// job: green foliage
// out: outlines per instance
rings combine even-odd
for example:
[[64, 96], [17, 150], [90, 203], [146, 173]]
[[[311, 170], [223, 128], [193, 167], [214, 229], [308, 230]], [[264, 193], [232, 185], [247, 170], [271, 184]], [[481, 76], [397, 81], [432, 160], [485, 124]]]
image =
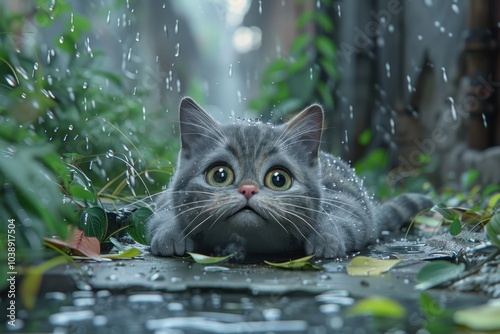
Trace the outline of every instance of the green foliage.
[[[262, 76], [259, 97], [250, 102], [250, 107], [260, 114], [269, 116], [269, 112], [275, 108], [280, 107], [278, 117], [289, 112], [295, 112], [314, 101], [321, 101], [327, 110], [332, 110], [334, 105], [332, 96], [333, 86], [337, 78], [337, 73], [335, 65], [336, 49], [332, 38], [333, 28], [333, 19], [327, 14], [333, 5], [332, 1], [322, 0], [319, 8], [304, 11], [296, 21], [296, 26], [301, 32], [292, 43], [288, 54], [273, 61], [268, 65]], [[317, 29], [312, 37], [307, 28], [312, 24]]]
[[457, 265], [446, 261], [434, 261], [426, 264], [418, 273], [417, 278], [418, 283], [416, 286], [417, 289], [422, 290], [426, 290], [444, 283], [449, 282], [459, 277], [459, 276], [465, 269], [465, 265], [461, 263]]
[[[27, 7], [26, 13], [7, 13], [5, 5], [0, 5], [0, 128], [0, 186], [1, 190], [0, 205], [0, 247], [5, 250], [6, 222], [10, 219], [16, 222], [17, 263], [40, 261], [45, 256], [45, 252], [39, 252], [45, 236], [57, 235], [65, 238], [68, 224], [82, 227], [89, 236], [95, 235], [102, 241], [109, 239], [108, 218], [101, 200], [105, 198], [115, 201], [133, 202], [138, 196], [159, 191], [168, 181], [172, 167], [170, 163], [177, 151], [177, 142], [164, 137], [160, 139], [143, 135], [154, 126], [154, 120], [144, 117], [142, 99], [147, 97], [147, 91], [138, 88], [134, 95], [127, 92], [121, 77], [103, 69], [103, 53], [93, 49], [88, 37], [91, 25], [89, 20], [74, 13], [69, 3], [62, 0], [51, 1], [37, 0]], [[131, 235], [144, 244], [144, 220], [146, 211], [142, 210], [130, 220]], [[41, 33], [50, 28], [55, 41], [43, 41]], [[1, 251], [0, 260], [3, 266], [6, 262], [6, 253]], [[33, 15], [33, 24], [24, 18]]]

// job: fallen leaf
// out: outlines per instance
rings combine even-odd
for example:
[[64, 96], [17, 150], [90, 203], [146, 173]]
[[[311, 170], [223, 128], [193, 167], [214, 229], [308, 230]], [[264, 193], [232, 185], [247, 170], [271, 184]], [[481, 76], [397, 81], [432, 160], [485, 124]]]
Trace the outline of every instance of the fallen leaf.
[[205, 264], [213, 264], [221, 262], [228, 259], [233, 256], [233, 254], [227, 255], [229, 256], [219, 257], [213, 257], [201, 254], [189, 252], [187, 252], [193, 259], [196, 263]]
[[500, 214], [497, 214], [491, 218], [489, 222], [486, 226], [486, 232], [492, 244], [499, 248], [500, 248]]
[[271, 266], [279, 268], [297, 270], [297, 269], [308, 270], [322, 270], [323, 268], [314, 264], [310, 261], [314, 256], [314, 254], [308, 256], [293, 260], [292, 260], [285, 262], [278, 263], [267, 261], [263, 261], [267, 264]]
[[406, 310], [402, 305], [395, 301], [391, 299], [379, 296], [371, 296], [359, 301], [349, 309], [347, 310], [347, 314], [352, 315], [366, 315], [368, 314], [377, 317], [382, 317], [389, 318], [400, 319], [404, 318], [406, 314]]
[[435, 261], [428, 263], [423, 267], [422, 267], [417, 275], [417, 281], [420, 283], [415, 286], [416, 289], [421, 290], [425, 290], [436, 286], [446, 282], [455, 278], [461, 273], [465, 270], [465, 264], [461, 263], [456, 265], [447, 261]]
[[388, 271], [398, 263], [404, 260], [402, 259], [389, 259], [387, 260], [375, 259], [363, 256], [357, 256], [350, 261], [347, 266], [347, 273], [351, 276], [377, 276], [383, 273]]
[[68, 241], [63, 240], [55, 238], [44, 238], [45, 242], [49, 243], [59, 248], [68, 249], [72, 253], [76, 255], [82, 255], [98, 261], [102, 260], [101, 259], [100, 254], [100, 244], [98, 239], [94, 237], [87, 237], [82, 230], [72, 228], [68, 233], [69, 237]]
[[23, 278], [20, 284], [20, 296], [25, 308], [28, 310], [33, 310], [39, 290], [42, 279], [43, 274], [52, 268], [58, 265], [68, 262], [68, 258], [63, 256], [58, 256], [44, 262], [37, 266], [29, 268]]
[[500, 330], [500, 303], [496, 302], [490, 302], [486, 304], [461, 310], [456, 311], [453, 315], [453, 320], [458, 324], [463, 325], [471, 329], [479, 331], [489, 331]]
[[141, 255], [142, 253], [140, 250], [134, 247], [129, 249], [128, 249], [125, 251], [118, 254], [106, 254], [101, 256], [102, 258], [113, 259], [128, 259]]

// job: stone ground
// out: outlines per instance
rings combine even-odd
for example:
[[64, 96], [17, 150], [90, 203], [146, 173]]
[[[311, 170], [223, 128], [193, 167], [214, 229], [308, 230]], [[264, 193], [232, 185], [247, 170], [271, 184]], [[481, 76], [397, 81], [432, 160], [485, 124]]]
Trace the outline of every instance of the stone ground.
[[[325, 269], [320, 271], [291, 271], [271, 267], [258, 260], [254, 263], [241, 264], [227, 263], [212, 265], [202, 265], [184, 259], [152, 257], [146, 250], [141, 258], [109, 262], [82, 262], [81, 266], [89, 277], [84, 277], [74, 266], [60, 266], [45, 276], [35, 310], [31, 312], [18, 310], [17, 328], [0, 327], [0, 332], [35, 333], [270, 333], [372, 333], [377, 332], [406, 333], [421, 332], [432, 320], [425, 316], [418, 306], [420, 292], [415, 289], [417, 271], [430, 259], [440, 259], [468, 261], [463, 255], [466, 248], [475, 244], [461, 239], [454, 241], [447, 237], [438, 237], [425, 242], [396, 240], [372, 247], [366, 254], [372, 257], [406, 259], [388, 273], [374, 277], [355, 277], [346, 275], [347, 259], [332, 261], [316, 261]], [[349, 308], [359, 300], [372, 295], [383, 296], [397, 301], [406, 308], [406, 316], [399, 320], [347, 315]], [[474, 293], [461, 292], [447, 288], [431, 290], [429, 294], [437, 300], [445, 309], [482, 304], [490, 297], [469, 286]]]

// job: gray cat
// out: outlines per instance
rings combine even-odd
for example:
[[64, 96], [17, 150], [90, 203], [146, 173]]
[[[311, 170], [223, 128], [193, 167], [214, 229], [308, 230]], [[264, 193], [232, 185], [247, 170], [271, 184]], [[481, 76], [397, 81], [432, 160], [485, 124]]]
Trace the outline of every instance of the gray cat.
[[242, 122], [221, 126], [190, 98], [184, 98], [180, 105], [180, 128], [182, 145], [175, 174], [168, 188], [157, 201], [155, 211], [148, 223], [148, 236], [153, 254], [164, 256], [180, 255], [193, 251], [209, 254], [220, 254], [237, 251], [249, 254], [281, 254], [298, 251], [324, 258], [341, 257], [354, 250], [359, 250], [377, 239], [381, 230], [399, 225], [424, 208], [433, 206], [431, 201], [423, 195], [407, 194], [381, 205], [377, 204], [350, 167], [340, 159], [319, 150], [323, 123], [323, 111], [320, 105], [313, 104], [285, 124], [277, 126], [255, 122]]

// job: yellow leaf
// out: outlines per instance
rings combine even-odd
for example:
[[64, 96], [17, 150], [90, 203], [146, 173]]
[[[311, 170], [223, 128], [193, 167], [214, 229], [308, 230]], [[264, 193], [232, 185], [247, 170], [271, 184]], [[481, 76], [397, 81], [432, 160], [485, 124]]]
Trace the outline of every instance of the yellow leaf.
[[402, 261], [402, 259], [397, 259], [385, 260], [375, 259], [363, 256], [358, 256], [351, 260], [347, 266], [347, 273], [351, 276], [377, 276], [381, 274], [390, 270], [394, 266], [398, 263]]
[[405, 308], [400, 304], [394, 300], [379, 296], [372, 296], [361, 300], [351, 307], [347, 312], [350, 315], [364, 315], [368, 314], [377, 317], [381, 317], [399, 319], [404, 318], [406, 314]]
[[491, 302], [486, 304], [461, 310], [456, 311], [453, 316], [453, 320], [458, 324], [466, 326], [473, 330], [482, 331], [493, 331], [500, 330], [500, 303], [496, 302]]
[[20, 297], [24, 305], [27, 310], [32, 310], [35, 304], [38, 293], [43, 276], [43, 274], [52, 268], [58, 265], [68, 262], [68, 258], [64, 256], [58, 256], [46, 261], [35, 267], [32, 267], [28, 269], [25, 276], [20, 284]]
[[113, 259], [128, 259], [141, 255], [142, 253], [140, 250], [134, 247], [118, 254], [111, 254], [101, 255], [102, 258]]

